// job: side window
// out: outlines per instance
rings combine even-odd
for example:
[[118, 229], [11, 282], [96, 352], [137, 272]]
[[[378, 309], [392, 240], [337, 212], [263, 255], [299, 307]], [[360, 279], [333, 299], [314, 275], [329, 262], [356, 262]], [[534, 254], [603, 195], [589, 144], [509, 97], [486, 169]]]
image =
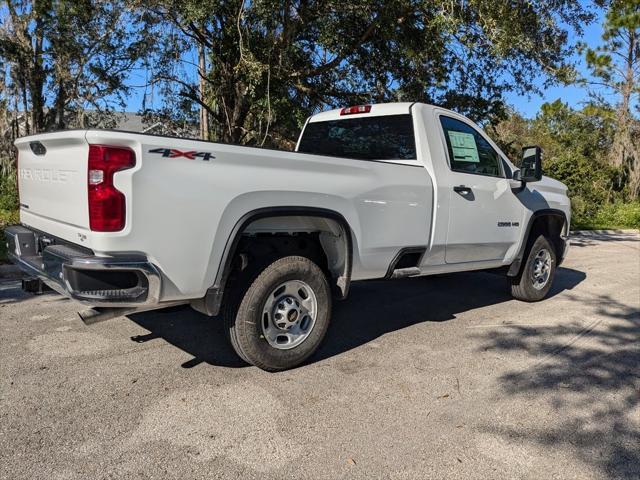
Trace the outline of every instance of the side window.
[[491, 146], [482, 135], [473, 128], [465, 123], [453, 118], [445, 116], [440, 116], [440, 121], [444, 132], [452, 170], [465, 173], [503, 177], [502, 176], [500, 165], [501, 160], [498, 154]]

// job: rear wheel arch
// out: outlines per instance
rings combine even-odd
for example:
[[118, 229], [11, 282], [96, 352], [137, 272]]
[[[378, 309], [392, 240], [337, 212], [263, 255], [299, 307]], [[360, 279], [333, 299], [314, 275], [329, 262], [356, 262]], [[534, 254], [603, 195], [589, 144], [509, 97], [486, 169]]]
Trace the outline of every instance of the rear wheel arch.
[[[248, 234], [253, 236], [253, 241], [264, 244], [269, 242], [273, 245], [279, 241], [285, 242], [285, 230], [292, 234], [288, 237], [295, 243], [299, 241], [316, 242], [309, 251], [319, 250], [324, 254], [324, 258], [309, 256], [329, 273], [340, 298], [347, 298], [350, 283], [353, 257], [353, 238], [351, 229], [344, 216], [333, 210], [314, 207], [270, 207], [257, 209], [247, 213], [237, 222], [227, 240], [214, 283], [203, 298], [192, 302], [193, 309], [212, 316], [219, 313], [227, 289], [239, 262], [245, 261], [239, 258], [240, 250], [246, 243], [252, 241]], [[303, 254], [298, 245], [294, 245], [290, 254]], [[271, 238], [268, 238], [270, 224], [274, 226]], [[322, 221], [327, 227], [312, 227]]]

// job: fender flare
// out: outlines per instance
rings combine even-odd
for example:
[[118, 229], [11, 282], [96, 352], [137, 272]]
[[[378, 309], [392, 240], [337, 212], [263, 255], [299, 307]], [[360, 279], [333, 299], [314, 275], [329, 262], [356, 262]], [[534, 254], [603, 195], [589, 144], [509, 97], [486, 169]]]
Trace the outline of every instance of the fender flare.
[[292, 216], [307, 216], [330, 219], [337, 222], [344, 232], [346, 244], [345, 267], [345, 282], [342, 295], [343, 299], [347, 297], [351, 278], [353, 259], [353, 234], [348, 222], [343, 215], [333, 210], [315, 207], [285, 206], [267, 207], [253, 210], [245, 214], [237, 221], [227, 239], [214, 282], [203, 298], [191, 303], [195, 309], [212, 317], [219, 313], [224, 295], [226, 284], [230, 276], [233, 259], [244, 230], [253, 222], [262, 218]]
[[523, 260], [529, 243], [529, 239], [533, 225], [537, 219], [547, 216], [553, 216], [562, 218], [563, 224], [563, 231], [568, 225], [567, 217], [564, 211], [557, 209], [542, 209], [533, 213], [529, 220], [518, 252], [510, 266], [506, 276], [513, 277], [517, 276], [520, 272]]

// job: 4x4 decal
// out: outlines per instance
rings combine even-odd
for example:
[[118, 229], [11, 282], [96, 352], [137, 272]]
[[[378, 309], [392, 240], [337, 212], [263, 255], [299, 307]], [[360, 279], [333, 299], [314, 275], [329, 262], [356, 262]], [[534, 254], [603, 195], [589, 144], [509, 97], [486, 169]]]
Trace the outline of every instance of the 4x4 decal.
[[154, 149], [150, 149], [148, 153], [160, 154], [164, 157], [169, 158], [175, 158], [184, 157], [191, 160], [197, 159], [199, 158], [205, 161], [208, 161], [215, 158], [213, 154], [209, 152], [187, 151], [181, 151], [176, 149], [170, 148], [158, 148]]

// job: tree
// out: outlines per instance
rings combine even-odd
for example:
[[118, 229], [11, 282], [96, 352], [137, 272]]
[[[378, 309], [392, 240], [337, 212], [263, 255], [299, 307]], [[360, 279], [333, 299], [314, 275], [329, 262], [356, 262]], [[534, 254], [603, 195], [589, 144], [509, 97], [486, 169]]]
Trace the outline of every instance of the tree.
[[125, 80], [131, 69], [150, 48], [151, 43], [144, 29], [140, 28], [141, 20], [134, 11], [130, 10], [124, 0], [107, 1], [93, 0], [66, 0], [54, 1], [7, 0], [5, 14], [0, 31], [0, 58], [4, 58], [8, 66], [7, 78], [20, 99], [18, 107], [31, 114], [26, 133], [66, 128], [70, 125], [83, 127], [104, 121], [106, 112], [110, 112], [114, 105], [123, 105], [128, 89]]
[[574, 110], [560, 100], [542, 105], [540, 112], [531, 120], [525, 119], [516, 112], [511, 111], [509, 117], [488, 128], [501, 148], [506, 146], [505, 153], [519, 156], [523, 145], [540, 145], [543, 150], [543, 173], [559, 180], [567, 185], [572, 202], [572, 215], [574, 223], [581, 224], [591, 222], [603, 206], [621, 198], [622, 194], [621, 188], [616, 181], [618, 169], [609, 165], [608, 158], [614, 136], [616, 117], [615, 111], [605, 106], [596, 104], [588, 104], [580, 110]]
[[632, 108], [633, 102], [638, 100], [640, 93], [640, 0], [614, 0], [609, 7], [604, 27], [603, 44], [595, 49], [587, 49], [586, 56], [587, 64], [596, 80], [589, 83], [615, 93], [618, 99], [616, 108], [617, 112], [616, 131], [610, 155], [610, 159], [613, 165], [625, 169], [629, 177], [630, 196], [637, 197], [640, 193], [640, 125], [637, 119], [633, 117]]
[[515, 165], [519, 165], [523, 147], [530, 145], [528, 138], [531, 137], [531, 122], [513, 108], [507, 108], [504, 118], [500, 118], [495, 122], [489, 123], [485, 129], [508, 157]]
[[[528, 2], [470, 0], [463, 2], [412, 0], [383, 0], [347, 2], [332, 0], [260, 0], [248, 1], [204, 0], [176, 2], [155, 0], [138, 4], [156, 21], [155, 35], [163, 47], [151, 74], [151, 84], [164, 83], [171, 85], [169, 92], [191, 101], [207, 111], [212, 120], [213, 138], [233, 143], [291, 145], [306, 117], [321, 108], [364, 102], [402, 101], [425, 101], [455, 108], [479, 121], [504, 114], [503, 94], [508, 91], [536, 92], [536, 79], [542, 75], [549, 81], [567, 80], [572, 71], [565, 61], [571, 50], [565, 25], [579, 32], [593, 16], [581, 3], [567, 0]], [[206, 69], [188, 67], [197, 50], [206, 51], [208, 60]]]

